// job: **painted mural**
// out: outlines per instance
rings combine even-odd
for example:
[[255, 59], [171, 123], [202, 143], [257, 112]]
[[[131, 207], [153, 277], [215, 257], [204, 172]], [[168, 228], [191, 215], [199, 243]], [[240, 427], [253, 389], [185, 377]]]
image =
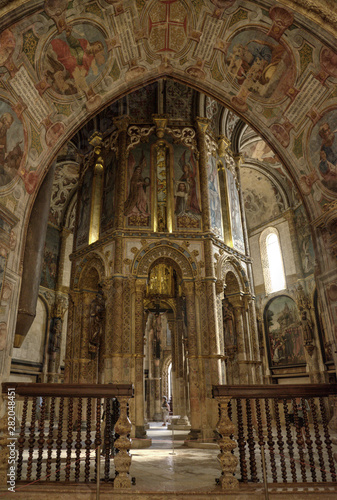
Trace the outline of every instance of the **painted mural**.
[[325, 188], [333, 193], [337, 193], [337, 140], [336, 136], [337, 130], [337, 108], [326, 113], [313, 128], [310, 137], [310, 160], [316, 172], [316, 179], [311, 179], [314, 181], [318, 179]]
[[175, 224], [177, 229], [186, 228], [201, 228], [201, 210], [199, 184], [198, 168], [196, 159], [193, 153], [187, 147], [176, 145], [174, 149], [174, 201]]
[[171, 80], [167, 80], [166, 85], [166, 111], [171, 117], [175, 119], [180, 120], [193, 121], [193, 89], [179, 83]]
[[241, 216], [241, 213], [239, 197], [235, 179], [233, 174], [230, 170], [226, 169], [226, 178], [229, 208], [231, 224], [231, 231], [233, 247], [237, 250], [241, 252], [245, 251], [243, 231]]
[[80, 201], [78, 213], [78, 218], [76, 238], [76, 249], [84, 245], [88, 244], [89, 236], [90, 223], [91, 203], [91, 196], [93, 173], [93, 169], [88, 168], [84, 175], [83, 181], [82, 185], [80, 189]]
[[252, 93], [255, 97], [260, 98], [267, 99], [275, 102], [283, 98], [288, 90], [293, 85], [295, 78], [295, 64], [291, 53], [286, 45], [281, 41], [277, 41], [261, 31], [257, 29], [248, 29], [234, 35], [229, 45], [227, 54], [226, 63], [228, 75], [232, 78], [239, 87]]
[[103, 70], [107, 60], [107, 46], [101, 31], [93, 25], [88, 23], [83, 23], [70, 26], [52, 39], [48, 47], [45, 59], [46, 76], [48, 82], [53, 90], [58, 93], [64, 95], [71, 95], [81, 92], [87, 92]]
[[132, 122], [143, 122], [152, 123], [152, 115], [156, 113], [157, 109], [157, 103], [158, 83], [152, 84], [137, 90], [127, 97], [129, 110], [129, 114], [132, 118]]
[[9, 183], [16, 177], [23, 158], [24, 146], [24, 135], [22, 123], [7, 102], [0, 101], [0, 187], [5, 186]]
[[281, 195], [275, 184], [265, 175], [258, 169], [246, 167], [242, 167], [241, 172], [241, 180], [244, 204], [247, 222], [249, 228], [252, 228], [264, 223], [273, 218], [280, 216], [285, 209], [285, 205]]
[[298, 244], [300, 255], [303, 271], [306, 276], [314, 272], [315, 259], [315, 255], [311, 236], [311, 232], [307, 217], [306, 216], [302, 205], [296, 209], [294, 213], [295, 217], [296, 232], [298, 239]]
[[151, 219], [151, 175], [150, 171], [151, 165], [150, 147], [141, 146], [133, 149], [130, 153], [128, 159], [128, 171], [127, 194], [126, 200], [124, 204], [124, 214], [127, 218], [127, 222], [128, 226], [150, 227]]
[[55, 289], [56, 285], [57, 271], [57, 267], [59, 251], [60, 243], [60, 235], [59, 230], [48, 225], [44, 252], [44, 256], [42, 268], [41, 280], [40, 285], [47, 288], [51, 289]]
[[290, 297], [284, 296], [280, 296], [271, 300], [266, 307], [264, 313], [265, 330], [268, 349], [268, 354], [271, 367], [296, 365], [305, 363], [305, 357], [302, 333], [299, 316], [296, 304]]
[[218, 176], [216, 158], [211, 156], [208, 161], [207, 167], [208, 187], [209, 192], [210, 208], [211, 226], [216, 235], [221, 238], [223, 237], [222, 220], [222, 213], [220, 196]]
[[103, 233], [108, 229], [114, 226], [114, 219], [116, 204], [115, 196], [116, 188], [116, 183], [117, 161], [116, 156], [114, 152], [112, 152], [106, 161], [104, 169], [104, 177], [103, 198], [102, 203], [101, 226], [101, 233]]

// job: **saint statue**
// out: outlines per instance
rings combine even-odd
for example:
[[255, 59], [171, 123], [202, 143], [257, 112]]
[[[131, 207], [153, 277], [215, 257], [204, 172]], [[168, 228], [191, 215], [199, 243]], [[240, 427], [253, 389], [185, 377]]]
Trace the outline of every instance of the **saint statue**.
[[103, 328], [105, 312], [105, 301], [102, 289], [99, 289], [94, 300], [91, 302], [90, 309], [90, 328], [89, 347], [89, 351], [95, 356], [97, 352], [99, 346]]
[[232, 306], [226, 297], [223, 302], [223, 320], [224, 332], [225, 346], [232, 346], [236, 345], [235, 324], [235, 320]]
[[309, 343], [313, 343], [312, 342], [314, 338], [314, 330], [312, 321], [308, 318], [307, 317], [307, 313], [304, 309], [301, 314], [301, 321], [303, 336], [304, 342], [305, 344]]

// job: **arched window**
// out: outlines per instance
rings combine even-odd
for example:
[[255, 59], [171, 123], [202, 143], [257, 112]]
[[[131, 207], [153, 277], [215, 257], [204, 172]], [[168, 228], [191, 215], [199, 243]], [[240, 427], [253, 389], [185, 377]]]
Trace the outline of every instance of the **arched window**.
[[261, 233], [260, 241], [262, 265], [265, 285], [266, 294], [277, 292], [286, 288], [286, 283], [283, 262], [278, 231], [274, 228], [268, 228]]

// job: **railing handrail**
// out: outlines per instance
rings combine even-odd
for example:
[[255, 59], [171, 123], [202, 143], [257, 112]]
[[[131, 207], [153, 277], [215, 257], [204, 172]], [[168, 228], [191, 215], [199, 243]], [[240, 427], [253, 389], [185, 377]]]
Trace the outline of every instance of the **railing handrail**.
[[9, 389], [14, 389], [16, 394], [20, 396], [43, 397], [72, 397], [95, 398], [111, 398], [120, 396], [133, 397], [134, 393], [134, 389], [132, 384], [73, 384], [51, 383], [28, 383], [6, 382], [2, 384], [2, 394], [7, 394]]
[[325, 397], [331, 395], [337, 395], [337, 384], [299, 384], [297, 385], [213, 385], [212, 390], [213, 398], [222, 397], [226, 397], [246, 399], [255, 398], [273, 398], [288, 399], [302, 397], [302, 398], [319, 397]]

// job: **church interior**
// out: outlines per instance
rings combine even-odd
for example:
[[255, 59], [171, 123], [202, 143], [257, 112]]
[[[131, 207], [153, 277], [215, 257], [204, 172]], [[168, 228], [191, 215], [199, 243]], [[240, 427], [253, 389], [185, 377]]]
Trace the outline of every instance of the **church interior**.
[[[163, 395], [168, 399], [170, 412], [168, 429], [180, 435], [186, 448], [205, 453], [200, 460], [216, 460], [217, 435], [237, 436], [225, 418], [231, 387], [255, 385], [257, 391], [279, 390], [279, 399], [308, 398], [309, 423], [304, 425], [309, 458], [314, 461], [309, 428], [313, 429], [320, 449], [313, 397], [328, 394], [322, 419], [331, 470], [337, 439], [327, 437], [328, 428], [337, 435], [336, 363], [337, 313], [337, 89], [337, 8], [331, 0], [93, 0], [26, 0], [0, 3], [0, 315], [0, 378], [7, 388], [41, 384], [85, 387], [112, 384], [114, 388], [133, 385], [126, 412], [131, 426], [126, 433], [139, 455], [170, 435], [163, 422]], [[41, 442], [53, 439], [54, 402], [39, 417], [17, 396], [15, 424], [23, 433], [36, 418]], [[253, 455], [252, 434], [260, 432], [259, 405], [245, 402], [243, 423], [248, 425], [247, 448]], [[227, 465], [222, 464], [222, 488], [233, 487]], [[245, 442], [238, 419], [240, 464], [242, 473]], [[280, 442], [278, 406], [274, 404], [272, 418]], [[99, 413], [86, 402], [83, 408], [93, 421]], [[1, 417], [4, 423], [7, 400], [3, 388]], [[242, 389], [235, 405], [240, 415], [241, 399], [247, 397]], [[74, 402], [75, 413], [82, 416], [82, 404]], [[324, 481], [337, 482], [335, 472]], [[223, 458], [230, 448], [220, 445]], [[272, 433], [267, 410], [266, 427]], [[21, 460], [27, 461], [22, 443]], [[295, 410], [295, 424], [302, 418]]]

